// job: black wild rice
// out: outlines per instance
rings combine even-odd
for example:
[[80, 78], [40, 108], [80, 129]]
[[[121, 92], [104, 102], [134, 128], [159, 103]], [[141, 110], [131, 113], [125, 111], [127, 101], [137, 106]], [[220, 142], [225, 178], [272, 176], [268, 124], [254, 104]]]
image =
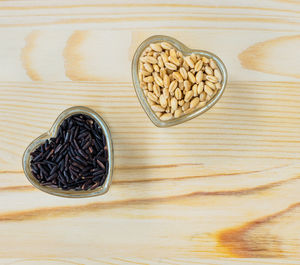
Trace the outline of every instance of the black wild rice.
[[107, 176], [109, 166], [106, 139], [99, 125], [89, 116], [82, 114], [76, 114], [64, 120], [59, 129], [56, 137], [48, 140], [31, 153], [31, 159], [30, 163], [32, 174], [42, 185], [60, 188], [64, 190], [91, 190], [103, 185]]

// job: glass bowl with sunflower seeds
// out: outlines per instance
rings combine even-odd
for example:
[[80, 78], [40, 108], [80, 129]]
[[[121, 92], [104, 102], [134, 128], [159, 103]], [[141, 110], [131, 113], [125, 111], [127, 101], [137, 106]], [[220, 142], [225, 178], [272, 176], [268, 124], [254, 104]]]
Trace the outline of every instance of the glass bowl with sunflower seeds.
[[137, 49], [134, 55], [132, 65], [132, 78], [136, 93], [141, 104], [151, 121], [158, 127], [167, 127], [179, 124], [189, 120], [209, 110], [222, 96], [226, 86], [227, 80], [227, 71], [225, 65], [219, 57], [208, 51], [187, 48], [183, 43], [171, 37], [158, 35], [146, 39]]

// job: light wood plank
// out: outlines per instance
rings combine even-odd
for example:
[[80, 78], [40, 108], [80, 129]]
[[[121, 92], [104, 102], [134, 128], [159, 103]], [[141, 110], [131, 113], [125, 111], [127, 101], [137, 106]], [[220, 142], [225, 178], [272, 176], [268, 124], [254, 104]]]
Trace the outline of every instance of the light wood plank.
[[212, 30], [204, 28], [186, 30], [155, 30], [147, 29], [142, 31], [122, 30], [68, 30], [59, 28], [48, 30], [24, 29], [0, 30], [1, 35], [10, 41], [0, 43], [0, 52], [1, 56], [8, 66], [2, 69], [0, 76], [0, 81], [7, 81], [11, 79], [18, 81], [26, 81], [30, 80], [39, 81], [97, 81], [120, 82], [131, 82], [131, 61], [135, 50], [142, 41], [152, 35], [159, 34], [172, 36], [183, 42], [189, 47], [212, 51], [221, 57], [228, 69], [230, 79], [236, 81], [297, 81], [299, 77], [299, 54], [295, 52], [300, 44], [299, 33], [275, 32], [266, 32], [262, 30], [247, 31], [239, 29], [225, 31], [221, 28]]
[[[214, 52], [222, 58], [227, 66], [232, 80], [292, 81], [299, 77], [299, 53], [295, 52], [299, 46], [299, 39], [300, 9], [296, 2], [281, 3], [280, 1], [260, 1], [258, 6], [253, 1], [248, 3], [241, 3], [229, 1], [222, 1], [222, 5], [212, 5], [208, 2], [185, 1], [184, 5], [181, 1], [166, 2], [162, 1], [150, 1], [146, 3], [117, 1], [110, 3], [89, 0], [84, 3], [65, 0], [61, 1], [52, 1], [50, 6], [46, 1], [41, 1], [37, 6], [35, 1], [16, 1], [2, 2], [0, 8], [0, 35], [8, 41], [0, 42], [0, 53], [2, 60], [7, 66], [0, 72], [0, 80], [16, 80], [20, 81], [35, 80], [62, 81], [68, 80], [83, 81], [112, 81], [129, 82], [131, 59], [136, 48], [145, 38], [155, 34], [163, 34], [173, 36], [193, 48], [205, 49]], [[116, 65], [120, 71], [115, 74]]]
[[250, 265], [256, 264], [277, 265], [297, 265], [299, 264], [297, 260], [275, 259], [248, 259], [244, 259], [220, 258], [219, 260], [207, 259], [194, 259], [190, 258], [182, 259], [178, 259], [174, 258], [170, 259], [161, 258], [157, 259], [153, 258], [152, 259], [120, 257], [121, 258], [88, 258], [84, 259], [74, 258], [52, 258], [18, 259], [0, 259], [3, 265], [39, 265], [37, 264], [54, 265], [58, 264], [67, 265], [74, 265], [72, 264], [80, 265], [84, 264], [99, 265], [131, 265], [135, 264], [144, 265], [177, 265], [184, 264], [191, 265], [195, 264], [204, 265], [229, 265], [233, 264]]
[[[1, 113], [7, 113], [0, 118], [1, 132], [4, 137], [0, 154], [3, 171], [0, 192], [2, 199], [13, 203], [1, 205], [0, 226], [5, 242], [8, 235], [6, 231], [13, 231], [31, 250], [24, 246], [17, 251], [17, 255], [29, 257], [42, 255], [61, 256], [66, 254], [64, 246], [72, 246], [71, 253], [82, 248], [92, 240], [96, 243], [83, 253], [76, 251], [78, 257], [98, 257], [96, 249], [100, 247], [105, 256], [111, 253], [120, 257], [124, 254], [144, 256], [210, 257], [214, 255], [245, 257], [282, 257], [299, 258], [299, 226], [299, 147], [300, 132], [298, 123], [300, 102], [294, 99], [299, 95], [298, 83], [246, 82], [231, 82], [222, 100], [208, 113], [185, 124], [172, 128], [160, 129], [153, 126], [141, 109], [131, 86], [126, 83], [115, 84], [98, 82], [72, 83], [10, 83], [1, 83]], [[22, 152], [31, 139], [46, 130], [61, 111], [72, 105], [84, 105], [94, 108], [108, 121], [114, 139], [116, 171], [110, 192], [103, 197], [83, 200], [68, 200], [47, 195], [32, 188], [22, 174], [20, 161]], [[6, 250], [0, 254], [8, 257], [13, 254], [15, 241], [9, 239]], [[64, 240], [57, 243], [57, 237], [62, 231], [62, 222], [67, 222], [69, 227], [63, 226]], [[33, 251], [31, 247], [43, 244], [54, 246]], [[93, 229], [78, 231], [79, 224]], [[73, 235], [82, 237], [81, 243], [74, 241]], [[31, 238], [43, 232], [45, 242], [39, 237]], [[284, 242], [284, 250], [278, 245], [276, 241]], [[155, 242], [151, 249], [147, 248], [149, 241]], [[43, 231], [45, 226], [49, 227], [47, 232]], [[286, 228], [286, 222], [293, 230]], [[22, 235], [24, 229], [29, 232]]]
[[[147, 1], [57, 0], [51, 1], [14, 0], [0, 2], [0, 62], [2, 66], [0, 76], [0, 263], [21, 265], [36, 264], [234, 264], [300, 264], [300, 198], [299, 194], [300, 180], [300, 112], [300, 60], [299, 45], [300, 6], [298, 1], [269, 0], [237, 1], [227, 0], [219, 2], [204, 1], [156, 0]], [[131, 83], [131, 60], [137, 46], [146, 38], [156, 33], [173, 36], [190, 47], [209, 50], [220, 56], [228, 67], [229, 81], [225, 94], [213, 109], [198, 118], [176, 127], [163, 129], [154, 127], [140, 106]], [[115, 170], [110, 191], [102, 197], [74, 200], [47, 195], [32, 187], [24, 176], [21, 166], [22, 152], [33, 139], [48, 129], [62, 110], [75, 105], [90, 106], [104, 117], [111, 129], [115, 150]]]

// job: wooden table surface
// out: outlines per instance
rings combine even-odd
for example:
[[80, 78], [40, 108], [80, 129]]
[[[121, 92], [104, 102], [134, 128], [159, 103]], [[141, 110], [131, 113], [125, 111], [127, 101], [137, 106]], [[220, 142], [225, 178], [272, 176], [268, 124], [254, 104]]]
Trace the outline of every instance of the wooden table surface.
[[[0, 2], [0, 112], [0, 264], [226, 264], [300, 264], [300, 4], [299, 0], [223, 1], [177, 1], [163, 0], [137, 1], [56, 0], [50, 1], [12, 0]], [[207, 113], [184, 124], [171, 128], [157, 128], [151, 123], [138, 102], [131, 80], [131, 62], [134, 51], [144, 39], [155, 34], [165, 34], [176, 38], [192, 48], [208, 50], [222, 58], [228, 69], [229, 83], [221, 100]], [[69, 199], [52, 196], [33, 188], [24, 176], [21, 163], [22, 155], [27, 145], [51, 126], [55, 119], [64, 109], [78, 105], [89, 106], [101, 114], [111, 128], [115, 152], [115, 171], [111, 188], [106, 195], [87, 199]]]

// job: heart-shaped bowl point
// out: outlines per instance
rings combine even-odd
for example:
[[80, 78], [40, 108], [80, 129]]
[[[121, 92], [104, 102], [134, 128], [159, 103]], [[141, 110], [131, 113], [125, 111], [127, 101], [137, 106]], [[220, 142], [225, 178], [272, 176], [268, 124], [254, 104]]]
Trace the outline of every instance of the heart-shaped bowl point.
[[[47, 193], [54, 195], [63, 197], [76, 198], [92, 197], [93, 196], [101, 195], [107, 192], [110, 186], [112, 180], [114, 159], [113, 156], [113, 146], [110, 132], [108, 127], [103, 119], [94, 111], [86, 107], [78, 106], [67, 109], [60, 114], [52, 126], [50, 130], [40, 136], [30, 143], [30, 144], [25, 151], [23, 157], [23, 169], [25, 174], [27, 178], [33, 186]], [[32, 153], [48, 140], [52, 138], [57, 136], [59, 129], [63, 122], [68, 118], [77, 114], [82, 114], [87, 116], [93, 119], [99, 126], [102, 130], [102, 132], [105, 137], [107, 149], [108, 159], [108, 169], [106, 178], [103, 184], [94, 189], [86, 190], [73, 190], [75, 189], [66, 190], [56, 187], [51, 187], [42, 185], [34, 176], [31, 168], [30, 164], [32, 157]]]
[[[214, 54], [210, 52], [202, 50], [192, 49], [189, 48], [179, 41], [171, 37], [167, 36], [159, 35], [155, 35], [143, 41], [137, 49], [134, 55], [132, 63], [132, 78], [135, 90], [138, 98], [144, 110], [152, 122], [158, 127], [167, 127], [176, 125], [182, 123], [191, 119], [205, 112], [211, 108], [221, 97], [224, 92], [226, 85], [228, 76], [226, 68], [224, 64], [220, 58]], [[154, 111], [151, 107], [147, 100], [147, 98], [141, 86], [139, 75], [139, 67], [140, 59], [143, 53], [151, 44], [157, 43], [161, 43], [165, 42], [170, 44], [185, 57], [193, 54], [208, 58], [213, 60], [216, 64], [220, 72], [221, 76], [220, 86], [212, 98], [206, 102], [204, 106], [192, 109], [188, 113], [184, 113], [180, 116], [176, 118], [174, 117], [168, 120], [164, 120], [157, 116]]]

